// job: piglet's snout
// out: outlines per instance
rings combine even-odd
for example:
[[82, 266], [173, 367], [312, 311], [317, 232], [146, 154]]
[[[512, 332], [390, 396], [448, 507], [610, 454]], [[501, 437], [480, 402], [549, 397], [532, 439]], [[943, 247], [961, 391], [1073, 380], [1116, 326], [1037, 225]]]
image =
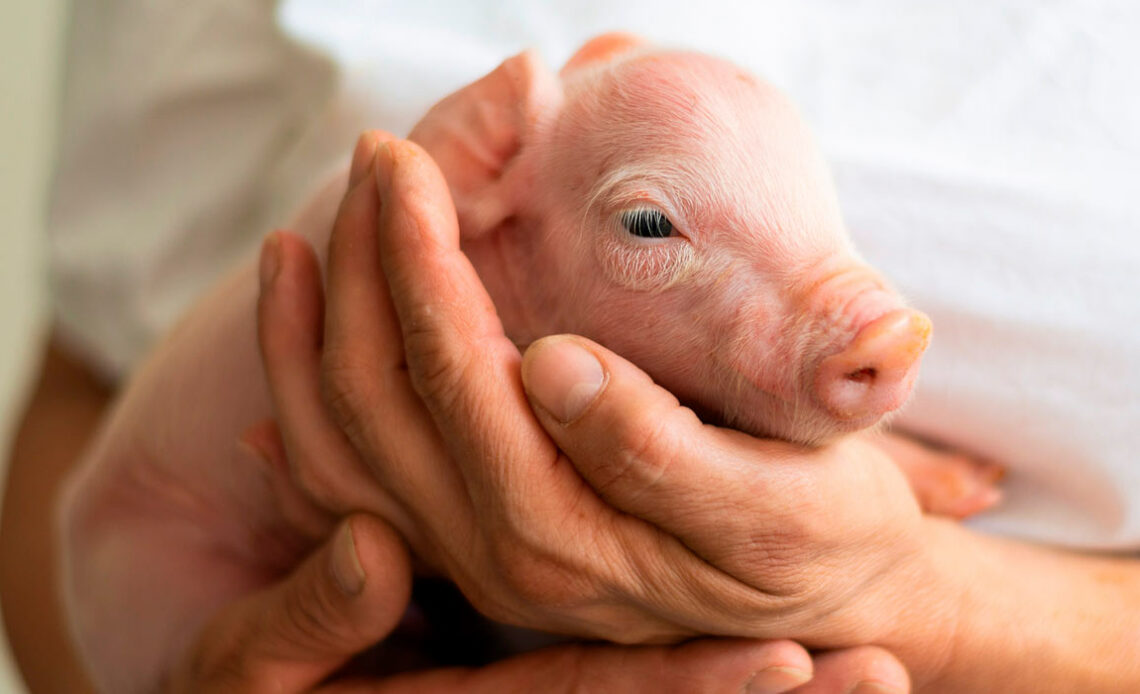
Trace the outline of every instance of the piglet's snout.
[[929, 344], [932, 331], [931, 321], [924, 313], [910, 309], [900, 309], [889, 312], [865, 325], [845, 349], [824, 359], [820, 365], [815, 381], [816, 396], [832, 415], [841, 420], [854, 420], [881, 416], [898, 408], [906, 401], [916, 377], [921, 356]]

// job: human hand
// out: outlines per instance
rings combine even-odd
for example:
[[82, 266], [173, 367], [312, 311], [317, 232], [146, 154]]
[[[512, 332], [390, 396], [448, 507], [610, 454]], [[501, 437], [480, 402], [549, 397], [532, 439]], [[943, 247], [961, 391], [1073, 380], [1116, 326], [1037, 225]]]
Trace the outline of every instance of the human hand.
[[[647, 562], [658, 560], [662, 535], [639, 521], [626, 522], [585, 488], [568, 463], [534, 465], [535, 460], [557, 460], [557, 453], [530, 414], [518, 383], [518, 350], [490, 331], [485, 342], [505, 364], [491, 364], [511, 393], [502, 400], [509, 413], [497, 443], [486, 433], [472, 446], [461, 417], [440, 424], [459, 441], [442, 440], [409, 378], [444, 354], [431, 349], [441, 345], [421, 343], [428, 353], [415, 361], [413, 326], [407, 367], [395, 336], [400, 326], [376, 262], [375, 220], [378, 201], [371, 194], [367, 162], [376, 141], [366, 136], [358, 147], [350, 189], [338, 216], [329, 253], [329, 314], [324, 337], [316, 261], [301, 240], [281, 233], [262, 252], [275, 254], [273, 281], [264, 285], [260, 307], [263, 352], [284, 436], [300, 478], [314, 500], [336, 499], [338, 465], [353, 468], [360, 462], [338, 428], [321, 409], [321, 353], [334, 407], [352, 442], [361, 446], [379, 482], [404, 504], [414, 548], [456, 580], [485, 612], [508, 621], [628, 640], [693, 633], [698, 627], [670, 622], [644, 594], [653, 588], [637, 584], [620, 564], [623, 543]], [[448, 223], [446, 193], [434, 164], [409, 144], [390, 143], [411, 166], [392, 178], [385, 192], [383, 227], [402, 227], [406, 236], [388, 249], [399, 263], [392, 268], [405, 283], [410, 275], [444, 295], [478, 302], [482, 313], [491, 309], [470, 266], [459, 252], [426, 238], [417, 250], [414, 235]], [[421, 287], [415, 292], [398, 294], [397, 304], [429, 320], [441, 302], [429, 296], [433, 289]], [[459, 300], [449, 317], [465, 339], [495, 329], [498, 320], [470, 323]], [[822, 673], [842, 680], [844, 669], [829, 663], [860, 663], [868, 652], [856, 649], [824, 656]], [[489, 454], [507, 454], [515, 469], [495, 470], [520, 484], [499, 488], [483, 467]], [[429, 272], [407, 255], [415, 251], [447, 255]], [[588, 544], [590, 536], [603, 540], [607, 553], [599, 557]], [[541, 561], [552, 561], [546, 577], [533, 574]], [[470, 411], [481, 421], [486, 413], [478, 406]], [[610, 587], [619, 587], [625, 593], [605, 596]], [[475, 454], [480, 460], [457, 461]], [[556, 567], [552, 560], [571, 559]]]
[[935, 672], [947, 654], [954, 602], [937, 595], [933, 562], [923, 543], [929, 531], [900, 472], [878, 448], [862, 438], [852, 438], [824, 448], [809, 450], [779, 441], [758, 440], [733, 431], [705, 425], [636, 367], [600, 346], [577, 336], [554, 336], [530, 345], [522, 364], [523, 379], [538, 416], [567, 457], [605, 500], [665, 535], [667, 585], [684, 587], [671, 598], [688, 620], [732, 633], [772, 634], [774, 628], [812, 645], [834, 647], [861, 641], [887, 644], [912, 658], [903, 662]]
[[[574, 692], [739, 692], [776, 693], [789, 691], [811, 676], [812, 659], [803, 649], [788, 641], [703, 640], [671, 647], [558, 646], [475, 669], [451, 668], [405, 673], [377, 680], [359, 675], [336, 679], [335, 674], [351, 657], [380, 641], [397, 626], [410, 594], [411, 564], [401, 541], [387, 525], [372, 517], [360, 514], [342, 522], [332, 536], [285, 579], [223, 608], [210, 622], [163, 683], [162, 690], [172, 694], [269, 691], [285, 694], [311, 692], [372, 694], [408, 692], [458, 692], [551, 691], [576, 682]], [[897, 667], [886, 655], [867, 648], [863, 652], [823, 656], [818, 683], [830, 682], [897, 681]], [[795, 691], [847, 691], [814, 687]]]

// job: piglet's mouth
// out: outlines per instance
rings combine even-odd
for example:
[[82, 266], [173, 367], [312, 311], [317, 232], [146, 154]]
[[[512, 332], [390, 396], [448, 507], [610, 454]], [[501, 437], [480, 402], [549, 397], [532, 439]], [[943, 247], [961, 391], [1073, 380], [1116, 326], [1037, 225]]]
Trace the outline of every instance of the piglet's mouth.
[[686, 402], [703, 423], [723, 428], [733, 429], [757, 438], [780, 440], [808, 447], [818, 447], [847, 434], [875, 426], [883, 417], [870, 417], [862, 421], [839, 421], [806, 399], [797, 404], [765, 392], [753, 391], [745, 402], [724, 402], [714, 408]]

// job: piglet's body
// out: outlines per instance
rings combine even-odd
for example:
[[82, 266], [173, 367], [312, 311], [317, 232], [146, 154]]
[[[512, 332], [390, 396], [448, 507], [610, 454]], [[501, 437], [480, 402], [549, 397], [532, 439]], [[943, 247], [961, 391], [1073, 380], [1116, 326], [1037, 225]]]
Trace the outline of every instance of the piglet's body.
[[[905, 305], [880, 276], [857, 257], [845, 232], [827, 169], [797, 113], [780, 93], [726, 62], [693, 53], [652, 52], [619, 35], [591, 42], [557, 75], [525, 53], [436, 105], [410, 135], [438, 161], [452, 188], [465, 249], [495, 301], [508, 334], [520, 345], [554, 332], [587, 335], [629, 358], [705, 416], [753, 433], [812, 444], [872, 426], [906, 400], [931, 331], [928, 319]], [[238, 442], [249, 425], [273, 416], [256, 343], [254, 259], [200, 302], [136, 374], [84, 468], [86, 497], [72, 497], [67, 513], [67, 533], [123, 533], [104, 506], [86, 502], [97, 495], [115, 496], [123, 508], [142, 505], [188, 538], [230, 538], [217, 552], [261, 557], [269, 571], [293, 560], [297, 548], [276, 544], [278, 516], [259, 518], [273, 493]], [[76, 556], [67, 580], [73, 595], [104, 579], [121, 588], [122, 603], [77, 601], [76, 626], [84, 647], [96, 662], [169, 662], [200, 625], [192, 622], [174, 639], [132, 632], [129, 639], [99, 629], [107, 614], [145, 600], [168, 567], [121, 568], [110, 542], [74, 544], [78, 552], [95, 545], [104, 556]], [[343, 174], [319, 191], [291, 226], [323, 250], [345, 182]], [[241, 592], [240, 577], [222, 572], [202, 577], [205, 596]], [[349, 486], [332, 511], [371, 507]], [[149, 528], [133, 528], [130, 542], [147, 542]], [[215, 605], [196, 603], [195, 610], [208, 615]]]

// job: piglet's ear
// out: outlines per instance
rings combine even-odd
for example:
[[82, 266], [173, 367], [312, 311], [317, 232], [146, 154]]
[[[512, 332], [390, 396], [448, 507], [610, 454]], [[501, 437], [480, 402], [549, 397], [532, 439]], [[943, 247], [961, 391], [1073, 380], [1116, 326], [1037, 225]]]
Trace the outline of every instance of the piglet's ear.
[[408, 136], [433, 156], [448, 180], [459, 220], [461, 232], [465, 238], [477, 237], [497, 227], [516, 212], [520, 174], [518, 170], [522, 156], [533, 142], [539, 125], [556, 114], [562, 103], [562, 86], [558, 76], [544, 66], [534, 52], [528, 51], [508, 59], [488, 75], [450, 95], [433, 107]]
[[641, 38], [632, 34], [617, 32], [612, 32], [597, 36], [586, 43], [577, 51], [563, 67], [561, 71], [562, 75], [593, 64], [611, 61], [622, 54], [644, 46], [646, 42]]

